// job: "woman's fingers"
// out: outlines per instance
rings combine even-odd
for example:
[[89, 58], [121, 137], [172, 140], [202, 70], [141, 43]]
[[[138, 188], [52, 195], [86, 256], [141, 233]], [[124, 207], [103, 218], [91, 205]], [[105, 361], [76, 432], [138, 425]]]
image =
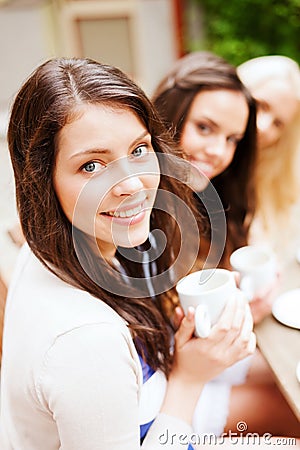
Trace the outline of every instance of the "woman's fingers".
[[241, 276], [239, 272], [237, 271], [232, 271], [235, 279], [236, 284], [238, 287], [241, 279]]
[[244, 301], [241, 300], [239, 293], [233, 297], [229, 298], [221, 315], [217, 323], [213, 327], [210, 336], [213, 339], [217, 342], [223, 341], [224, 344], [230, 344], [236, 337], [240, 333], [244, 318], [245, 310], [244, 312], [245, 306]]
[[237, 311], [238, 304], [236, 296], [233, 296], [228, 299], [225, 306], [223, 311], [217, 323], [217, 325], [221, 330], [228, 331], [231, 329], [233, 320]]
[[256, 344], [256, 339], [252, 329], [253, 324], [249, 306], [245, 303], [244, 298], [238, 294], [234, 297], [229, 299], [217, 324], [213, 326], [208, 338], [203, 339], [194, 337], [195, 312], [194, 308], [189, 308], [187, 315], [181, 321], [179, 328], [175, 335], [174, 359], [173, 364], [173, 373], [190, 383], [199, 382], [205, 382], [215, 377], [226, 368], [254, 352]]
[[174, 328], [177, 330], [179, 328], [180, 324], [182, 321], [184, 317], [184, 313], [182, 308], [180, 307], [182, 306], [177, 306], [175, 309], [172, 323], [173, 323]]
[[280, 285], [279, 280], [280, 282], [280, 275], [277, 271], [276, 277], [273, 283], [267, 287], [264, 291], [262, 291], [255, 295], [253, 299], [250, 304], [251, 309], [254, 321], [255, 324], [259, 323], [262, 319], [271, 314], [273, 302], [276, 297]]
[[255, 350], [256, 342], [255, 334], [252, 332], [253, 328], [253, 321], [249, 305], [243, 293], [239, 290], [237, 290], [236, 296], [229, 299], [220, 318], [213, 328], [208, 338], [216, 353], [224, 354], [224, 362], [226, 359], [226, 364], [229, 365], [249, 355]]
[[247, 303], [245, 306], [245, 315], [243, 325], [241, 331], [241, 339], [245, 341], [245, 340], [249, 340], [251, 333], [253, 329], [253, 320], [249, 305]]
[[195, 311], [193, 307], [189, 307], [187, 315], [183, 318], [178, 329], [178, 330], [175, 335], [176, 345], [178, 349], [179, 349], [184, 346], [184, 344], [192, 338], [194, 333], [194, 328], [195, 324], [194, 319], [195, 315]]
[[253, 324], [250, 309], [248, 305], [248, 303], [244, 294], [238, 289], [236, 294], [236, 298], [237, 304], [235, 314], [232, 321], [232, 328], [236, 335], [240, 334], [243, 328], [245, 320], [248, 316], [248, 322], [251, 321], [252, 323], [251, 328], [252, 330]]
[[253, 354], [256, 348], [256, 336], [254, 332], [251, 332], [247, 347], [248, 355]]

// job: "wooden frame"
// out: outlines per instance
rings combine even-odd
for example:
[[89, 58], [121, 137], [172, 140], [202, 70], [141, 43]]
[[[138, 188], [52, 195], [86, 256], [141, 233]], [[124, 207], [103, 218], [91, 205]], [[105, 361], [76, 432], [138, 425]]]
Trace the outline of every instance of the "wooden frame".
[[138, 80], [140, 77], [141, 69], [139, 66], [139, 51], [137, 35], [136, 0], [118, 0], [102, 1], [86, 0], [66, 1], [60, 0], [58, 9], [63, 50], [64, 55], [68, 56], [83, 57], [83, 48], [82, 37], [80, 31], [80, 22], [85, 21], [125, 20], [128, 21], [129, 37], [129, 43], [132, 54], [132, 73], [129, 74]]
[[[174, 0], [53, 0], [60, 31], [61, 52], [62, 56], [89, 57], [118, 67], [132, 78], [150, 95], [158, 82], [177, 58], [180, 52], [179, 25], [181, 14], [177, 4], [174, 4]], [[103, 25], [105, 21], [110, 21], [111, 27], [116, 33], [107, 31], [110, 27]], [[98, 26], [94, 25], [88, 26], [88, 21], [100, 22]], [[111, 22], [124, 21], [119, 27]], [[92, 49], [96, 57], [88, 53]], [[100, 38], [97, 37], [97, 26], [99, 31]], [[83, 42], [87, 44], [83, 49]], [[95, 47], [99, 42], [99, 48]]]

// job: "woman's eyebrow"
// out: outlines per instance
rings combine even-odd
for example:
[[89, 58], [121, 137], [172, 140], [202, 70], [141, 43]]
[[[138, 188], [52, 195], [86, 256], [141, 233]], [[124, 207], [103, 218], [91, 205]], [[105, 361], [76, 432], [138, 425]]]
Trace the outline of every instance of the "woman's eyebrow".
[[90, 148], [86, 150], [83, 150], [77, 153], [74, 153], [74, 155], [70, 156], [69, 160], [70, 159], [76, 158], [89, 155], [93, 155], [97, 154], [104, 155], [112, 152], [108, 149], [96, 147], [94, 148]]
[[199, 119], [199, 117], [195, 117], [194, 120], [195, 123], [199, 123], [203, 121], [205, 121], [209, 123], [209, 125], [216, 127], [218, 127], [218, 123], [215, 122], [210, 116], [206, 115], [203, 114]]
[[111, 153], [111, 151], [107, 149], [104, 148], [102, 149], [98, 147], [95, 148], [87, 149], [76, 153], [72, 155], [69, 159], [72, 159], [77, 157], [81, 157], [86, 155], [97, 154], [102, 154], [100, 155]]
[[[111, 150], [104, 148], [98, 147], [94, 147], [96, 148], [85, 149], [87, 150], [80, 151], [72, 155], [69, 159], [74, 159], [72, 158], [80, 157], [93, 154], [100, 154], [102, 155], [112, 153]], [[131, 148], [135, 145], [142, 139], [147, 136], [150, 135], [147, 129], [140, 134], [130, 145], [129, 148]]]
[[135, 145], [142, 139], [149, 135], [150, 137], [150, 132], [149, 134], [148, 130], [146, 130], [134, 140], [129, 147], [130, 148], [131, 148]]

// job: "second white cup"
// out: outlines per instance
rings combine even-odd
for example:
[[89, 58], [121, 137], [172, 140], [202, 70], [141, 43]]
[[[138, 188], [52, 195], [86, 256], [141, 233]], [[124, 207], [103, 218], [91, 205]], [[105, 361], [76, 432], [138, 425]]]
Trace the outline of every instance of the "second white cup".
[[205, 338], [209, 335], [211, 328], [218, 320], [228, 299], [236, 294], [237, 287], [236, 286], [234, 275], [231, 271], [223, 269], [205, 269], [200, 271], [194, 272], [181, 279], [177, 284], [176, 288], [184, 313], [187, 314], [189, 306], [195, 307], [195, 335], [199, 337]]
[[241, 276], [240, 287], [247, 297], [250, 302], [253, 297], [263, 291], [275, 281], [277, 272], [276, 258], [272, 250], [267, 247], [255, 245], [249, 245], [240, 248], [233, 252], [230, 257], [230, 262], [233, 269], [239, 272]]

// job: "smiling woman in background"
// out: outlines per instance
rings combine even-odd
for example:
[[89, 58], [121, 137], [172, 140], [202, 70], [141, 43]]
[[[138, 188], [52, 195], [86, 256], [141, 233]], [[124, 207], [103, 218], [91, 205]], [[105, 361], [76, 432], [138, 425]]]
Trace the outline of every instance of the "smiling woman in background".
[[258, 240], [268, 241], [275, 250], [282, 248], [282, 244], [291, 235], [291, 226], [292, 208], [300, 198], [300, 180], [299, 176], [300, 152], [300, 70], [296, 61], [282, 55], [268, 55], [249, 60], [240, 65], [237, 70], [240, 77], [257, 101], [258, 154], [254, 173], [256, 204], [256, 218], [252, 232], [254, 242]]
[[[153, 102], [167, 127], [173, 131], [175, 139], [194, 168], [195, 175], [191, 182], [192, 188], [197, 192], [202, 191], [201, 198], [207, 200], [210, 195], [211, 186], [213, 186], [221, 200], [225, 212], [227, 224], [227, 234], [225, 248], [220, 261], [216, 259], [209, 263], [213, 266], [217, 264], [222, 267], [229, 267], [229, 257], [232, 251], [247, 244], [249, 227], [254, 211], [252, 176], [255, 161], [256, 129], [256, 105], [250, 93], [237, 76], [236, 69], [222, 58], [208, 52], [193, 52], [178, 60], [158, 85], [153, 95]], [[212, 200], [211, 209], [207, 214], [214, 214]], [[207, 217], [208, 228], [210, 218]], [[205, 260], [205, 252], [202, 259]]]

